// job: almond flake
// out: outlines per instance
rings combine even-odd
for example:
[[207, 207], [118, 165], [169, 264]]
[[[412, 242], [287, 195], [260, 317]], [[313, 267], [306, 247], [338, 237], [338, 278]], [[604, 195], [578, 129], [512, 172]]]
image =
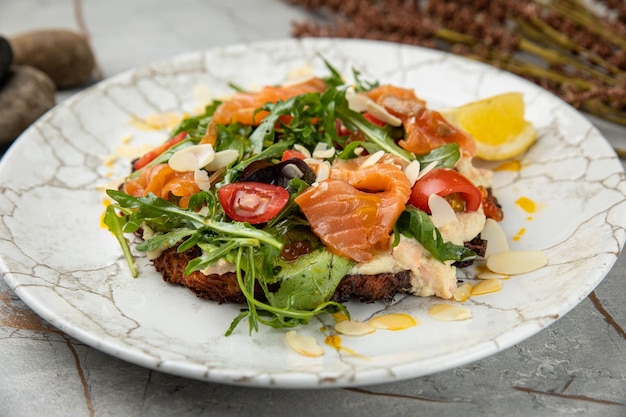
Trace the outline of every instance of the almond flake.
[[212, 162], [215, 156], [215, 153], [211, 144], [200, 144], [187, 147], [177, 151], [169, 158], [168, 164], [173, 171], [184, 172], [192, 172], [202, 168]]
[[345, 96], [348, 103], [348, 107], [352, 110], [359, 113], [367, 111], [367, 104], [373, 101], [369, 97], [363, 94], [356, 93], [352, 90], [347, 90]]
[[454, 291], [453, 297], [456, 301], [463, 302], [470, 298], [472, 294], [472, 285], [469, 283], [465, 283], [461, 285]]
[[318, 168], [315, 182], [317, 183], [321, 182], [329, 178], [330, 174], [330, 164], [327, 162], [318, 165]]
[[458, 220], [454, 211], [446, 199], [436, 194], [430, 194], [428, 201], [428, 205], [431, 211], [432, 215], [432, 221], [434, 225], [438, 228], [458, 221]]
[[482, 295], [497, 292], [501, 290], [503, 285], [501, 280], [497, 279], [486, 279], [481, 281], [472, 288], [472, 295]]
[[542, 251], [534, 250], [521, 250], [517, 251], [509, 251], [497, 253], [492, 255], [487, 258], [487, 268], [493, 272], [508, 275], [512, 275], [528, 273], [547, 265], [547, 259]]
[[291, 163], [284, 166], [281, 171], [281, 174], [288, 178], [301, 178], [305, 175], [304, 174], [295, 164], [291, 164]]
[[402, 120], [388, 112], [383, 106], [381, 106], [372, 100], [371, 100], [366, 103], [366, 111], [368, 112], [377, 119], [392, 126], [402, 126]]
[[312, 336], [308, 336], [302, 335], [293, 330], [286, 332], [285, 339], [290, 348], [291, 348], [296, 352], [301, 355], [309, 357], [318, 357], [323, 355], [323, 349], [317, 344], [316, 340]]
[[421, 179], [424, 176], [431, 171], [437, 166], [438, 162], [436, 161], [432, 161], [432, 162], [422, 169], [419, 173], [417, 180]]
[[484, 257], [485, 259], [494, 254], [509, 251], [509, 247], [507, 238], [499, 223], [492, 219], [488, 218], [485, 222], [483, 229], [480, 234], [481, 238], [488, 242]]
[[390, 330], [394, 331], [397, 330], [403, 330], [408, 328], [413, 327], [419, 324], [417, 320], [411, 316], [407, 314], [388, 314], [380, 316], [373, 318], [368, 323], [377, 329]]
[[428, 310], [428, 315], [433, 318], [440, 321], [460, 321], [467, 320], [472, 318], [472, 314], [471, 310], [465, 307], [449, 304], [435, 304]]
[[329, 148], [327, 144], [322, 142], [319, 142], [314, 149], [312, 155], [314, 158], [321, 159], [327, 159], [332, 158], [335, 154], [335, 149], [336, 148], [332, 147]]
[[204, 191], [208, 191], [211, 187], [211, 183], [207, 172], [199, 169], [194, 171], [194, 181], [199, 188]]
[[215, 153], [214, 158], [210, 163], [204, 166], [204, 170], [205, 169], [210, 172], [213, 172], [226, 167], [239, 158], [239, 151], [232, 149], [227, 149]]
[[481, 271], [483, 272], [479, 272], [476, 276], [477, 279], [485, 280], [486, 279], [509, 279], [510, 277], [509, 275], [496, 273], [489, 271]]
[[409, 180], [411, 187], [413, 187], [419, 176], [420, 169], [420, 165], [419, 161], [415, 160], [410, 162], [408, 166], [403, 170], [405, 174]]
[[367, 334], [372, 333], [377, 329], [368, 323], [364, 322], [350, 320], [347, 320], [336, 323], [334, 327], [337, 332], [345, 335], [354, 336], [359, 336]]
[[359, 168], [364, 168], [375, 165], [384, 155], [386, 153], [382, 150], [380, 150], [372, 154], [361, 164]]
[[311, 158], [311, 154], [309, 150], [304, 146], [300, 144], [294, 144], [294, 150], [295, 150], [301, 153], [306, 157], [304, 158]]

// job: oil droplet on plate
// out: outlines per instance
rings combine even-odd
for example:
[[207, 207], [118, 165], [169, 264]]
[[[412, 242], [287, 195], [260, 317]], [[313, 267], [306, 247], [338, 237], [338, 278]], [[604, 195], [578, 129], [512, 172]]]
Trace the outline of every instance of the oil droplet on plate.
[[131, 116], [130, 125], [140, 130], [148, 131], [169, 129], [170, 130], [176, 127], [185, 117], [185, 115], [171, 112], [166, 112], [164, 113], [157, 113], [149, 115], [143, 118], [133, 115]]
[[534, 201], [526, 197], [519, 197], [515, 202], [516, 206], [517, 205], [523, 210], [530, 214], [535, 213], [537, 209], [537, 206]]
[[367, 357], [363, 355], [357, 353], [351, 349], [346, 347], [342, 345], [342, 341], [340, 335], [330, 335], [325, 338], [324, 343], [329, 346], [330, 346], [338, 351], [357, 357], [364, 358], [362, 359], [367, 359]]
[[520, 161], [518, 160], [510, 160], [512, 161], [507, 161], [493, 168], [493, 171], [509, 171], [518, 172], [522, 169], [522, 165]]
[[520, 228], [516, 235], [513, 237], [511, 238], [515, 241], [519, 241], [522, 235], [523, 236], [525, 234], [526, 230], [526, 228]]

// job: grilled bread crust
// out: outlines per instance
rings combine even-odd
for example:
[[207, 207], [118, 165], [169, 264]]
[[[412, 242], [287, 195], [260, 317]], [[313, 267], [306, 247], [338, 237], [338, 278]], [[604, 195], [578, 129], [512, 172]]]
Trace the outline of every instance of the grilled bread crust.
[[[189, 275], [185, 275], [184, 270], [189, 261], [200, 255], [200, 249], [196, 247], [184, 252], [177, 252], [176, 248], [170, 248], [166, 250], [157, 258], [153, 260], [156, 270], [161, 273], [164, 281], [174, 284], [185, 286], [199, 297], [215, 301], [219, 303], [231, 303], [240, 304], [245, 302], [245, 298], [240, 289], [234, 272], [206, 275], [199, 271], [195, 271]], [[337, 302], [345, 302], [353, 298], [366, 303], [370, 303], [381, 300], [391, 302], [397, 294], [406, 293], [410, 288], [410, 271], [403, 271], [398, 273], [384, 273], [373, 275], [347, 275], [341, 281], [331, 299]], [[260, 300], [265, 300], [264, 292], [258, 284], [255, 289], [255, 297]]]

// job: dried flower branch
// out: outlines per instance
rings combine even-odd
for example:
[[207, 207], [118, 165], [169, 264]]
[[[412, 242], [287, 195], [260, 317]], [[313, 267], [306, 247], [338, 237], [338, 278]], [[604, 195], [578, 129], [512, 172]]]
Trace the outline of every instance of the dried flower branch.
[[295, 37], [313, 36], [376, 39], [422, 46], [451, 52], [494, 65], [524, 77], [553, 92], [578, 109], [614, 122], [626, 125], [626, 3], [622, 0], [597, 0], [596, 5], [603, 9], [603, 14], [579, 0], [537, 0], [525, 2], [508, 0], [285, 0], [317, 12], [326, 19], [293, 23], [293, 33]]

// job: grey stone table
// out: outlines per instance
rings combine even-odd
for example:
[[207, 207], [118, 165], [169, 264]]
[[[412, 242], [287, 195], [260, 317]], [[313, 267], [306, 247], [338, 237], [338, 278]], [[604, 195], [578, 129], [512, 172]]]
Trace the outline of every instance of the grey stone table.
[[[276, 390], [218, 385], [164, 374], [127, 363], [93, 349], [71, 338], [40, 319], [0, 280], [0, 417], [63, 416], [295, 416], [346, 415], [381, 416], [626, 416], [626, 256], [622, 255], [604, 281], [572, 311], [533, 337], [495, 355], [459, 368], [433, 375], [401, 382], [361, 388], [317, 390]], [[63, 27], [87, 32], [95, 52], [101, 78], [183, 52], [248, 41], [289, 37], [291, 20], [304, 18], [303, 12], [277, 0], [151, 0], [132, 1], [60, 0], [1, 0], [0, 5], [0, 31], [5, 36], [36, 28]], [[626, 147], [626, 128], [593, 120], [615, 147]], [[56, 96], [59, 102], [76, 91], [63, 91]]]

